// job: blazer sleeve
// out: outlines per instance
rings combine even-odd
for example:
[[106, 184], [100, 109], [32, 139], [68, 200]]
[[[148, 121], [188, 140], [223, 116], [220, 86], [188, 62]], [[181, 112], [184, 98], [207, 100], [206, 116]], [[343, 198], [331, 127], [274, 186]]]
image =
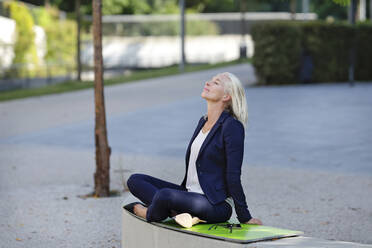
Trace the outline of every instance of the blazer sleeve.
[[233, 119], [228, 122], [224, 129], [224, 136], [226, 156], [226, 179], [228, 191], [234, 202], [235, 208], [236, 213], [239, 221], [242, 223], [249, 221], [252, 217], [248, 209], [244, 192], [242, 187], [241, 180], [241, 169], [243, 160], [244, 146], [244, 141], [245, 133], [243, 125], [237, 120]]

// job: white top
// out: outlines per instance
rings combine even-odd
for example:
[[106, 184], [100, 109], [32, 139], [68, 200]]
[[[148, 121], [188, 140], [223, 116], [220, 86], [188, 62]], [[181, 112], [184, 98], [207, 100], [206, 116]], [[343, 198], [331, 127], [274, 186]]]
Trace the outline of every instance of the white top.
[[[191, 146], [191, 150], [190, 155], [187, 176], [186, 189], [187, 187], [188, 192], [194, 192], [202, 194], [204, 194], [203, 190], [201, 189], [197, 173], [196, 166], [196, 160], [198, 156], [201, 147], [209, 132], [209, 131], [204, 134], [201, 129], [199, 133], [197, 136], [194, 140]], [[232, 197], [229, 197], [224, 200], [234, 209], [234, 203]]]
[[191, 150], [189, 160], [188, 170], [187, 174], [187, 178], [186, 187], [189, 192], [194, 192], [202, 194], [204, 194], [203, 190], [201, 189], [197, 173], [196, 166], [196, 161], [201, 147], [203, 143], [209, 132], [209, 130], [207, 133], [203, 133], [201, 129], [199, 133], [197, 136], [194, 140], [191, 146]]

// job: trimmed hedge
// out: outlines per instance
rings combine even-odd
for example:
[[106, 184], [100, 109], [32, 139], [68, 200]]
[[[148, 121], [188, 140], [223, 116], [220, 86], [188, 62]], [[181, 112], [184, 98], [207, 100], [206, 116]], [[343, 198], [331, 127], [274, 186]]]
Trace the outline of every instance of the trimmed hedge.
[[350, 49], [355, 41], [356, 52], [355, 75], [355, 80], [372, 80], [372, 60], [370, 59], [372, 55], [372, 24], [359, 24], [355, 27], [341, 23], [329, 23], [318, 21], [304, 22], [284, 21], [276, 22], [263, 22], [255, 24], [252, 28], [252, 35], [255, 45], [255, 51], [253, 62], [261, 84], [279, 84], [296, 83], [300, 82], [300, 74], [305, 58], [311, 65], [311, 82], [320, 82], [347, 81], [350, 56]]
[[255, 66], [260, 82], [269, 84], [274, 83], [295, 83], [296, 78], [294, 76], [298, 70], [299, 66], [301, 50], [301, 39], [300, 41], [301, 31], [299, 27], [293, 23], [275, 22], [267, 22], [256, 24], [252, 27], [252, 36], [255, 46], [255, 51], [253, 61], [253, 65]]
[[364, 24], [359, 24], [356, 30], [356, 38], [357, 42], [356, 49], [356, 65], [355, 69], [356, 79], [364, 81], [368, 80], [372, 80], [372, 23], [362, 23]]

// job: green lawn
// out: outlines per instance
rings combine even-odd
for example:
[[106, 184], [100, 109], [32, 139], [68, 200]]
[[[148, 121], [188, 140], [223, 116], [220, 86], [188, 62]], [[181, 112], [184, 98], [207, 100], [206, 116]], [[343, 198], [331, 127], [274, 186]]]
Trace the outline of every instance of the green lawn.
[[[28, 89], [22, 89], [7, 91], [0, 92], [0, 101], [4, 101], [22, 98], [37, 96], [67, 92], [95, 87], [93, 81], [85, 81], [81, 82], [77, 81], [67, 81], [59, 84], [44, 86], [44, 87]], [[168, 67], [159, 69], [152, 69], [140, 71], [136, 71], [127, 76], [121, 76], [105, 80], [105, 86], [129, 82], [151, 78], [166, 76], [171, 75], [180, 74], [177, 66]], [[230, 62], [227, 62], [210, 65], [209, 64], [203, 65], [187, 65], [185, 68], [185, 72], [191, 72], [210, 69], [231, 65], [243, 63], [250, 63], [249, 58], [244, 60], [238, 60]]]

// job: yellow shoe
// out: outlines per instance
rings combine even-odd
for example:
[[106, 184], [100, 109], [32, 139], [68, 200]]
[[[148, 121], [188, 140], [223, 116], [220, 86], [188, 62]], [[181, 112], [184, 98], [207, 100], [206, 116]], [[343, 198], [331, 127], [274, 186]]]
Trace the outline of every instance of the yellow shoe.
[[193, 217], [192, 220], [192, 225], [199, 224], [197, 223], [203, 222], [201, 223], [206, 223], [206, 221], [202, 220], [197, 217]]
[[201, 220], [197, 217], [193, 217], [188, 213], [181, 213], [183, 214], [179, 214], [174, 217], [175, 221], [180, 225], [186, 228], [189, 228], [196, 224], [200, 223], [201, 222], [207, 222], [203, 220]]
[[179, 214], [174, 217], [174, 220], [180, 225], [186, 228], [188, 228], [192, 227], [193, 223], [192, 225], [192, 216], [188, 213], [181, 213], [183, 214]]

